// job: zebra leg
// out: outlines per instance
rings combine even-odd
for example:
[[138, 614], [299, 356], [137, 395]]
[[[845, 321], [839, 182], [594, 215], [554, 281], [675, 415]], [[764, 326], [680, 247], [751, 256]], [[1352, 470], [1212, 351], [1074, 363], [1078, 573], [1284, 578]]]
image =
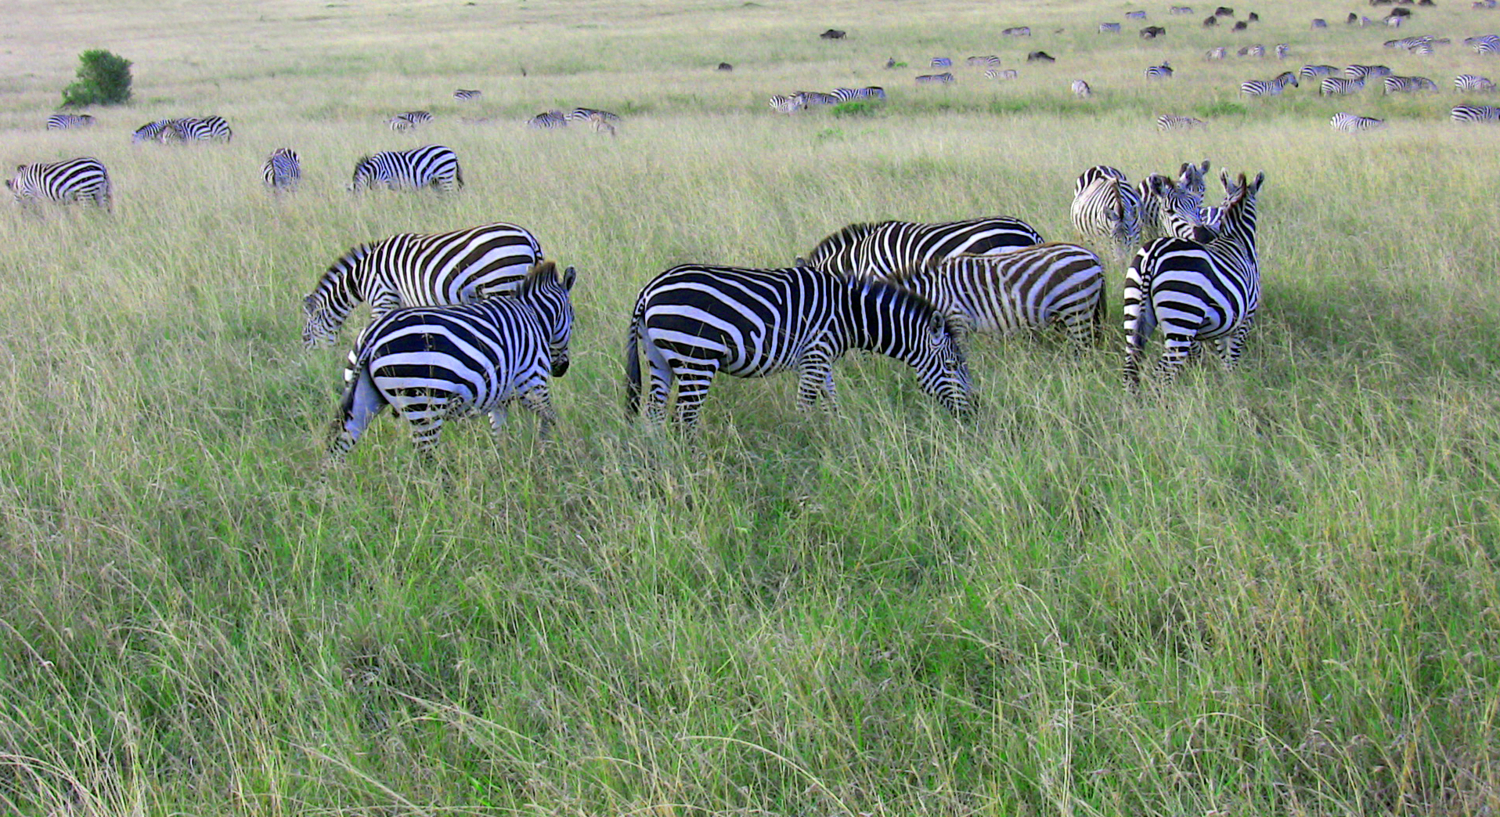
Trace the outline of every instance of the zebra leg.
[[341, 402], [339, 417], [334, 423], [328, 448], [326, 466], [342, 461], [374, 418], [388, 405], [386, 398], [379, 391], [366, 368], [360, 371], [357, 378], [346, 386], [345, 394]]
[[654, 425], [663, 425], [666, 419], [666, 407], [669, 397], [671, 385], [674, 378], [673, 367], [661, 350], [649, 337], [645, 337], [645, 354], [650, 372], [650, 386], [643, 412], [648, 421]]
[[1189, 360], [1197, 354], [1194, 350], [1196, 343], [1193, 334], [1182, 332], [1165, 333], [1164, 340], [1165, 350], [1155, 369], [1160, 387], [1165, 387], [1171, 384]]
[[1140, 260], [1139, 254], [1127, 270], [1124, 294], [1125, 359], [1123, 369], [1124, 384], [1131, 393], [1138, 393], [1140, 384], [1140, 366], [1145, 347], [1156, 326], [1156, 315], [1152, 304], [1145, 296], [1138, 267]]
[[419, 392], [405, 395], [392, 401], [403, 419], [410, 423], [413, 442], [422, 459], [431, 460], [433, 451], [438, 442], [442, 426], [449, 416], [461, 414], [460, 401], [447, 394], [423, 390]]
[[502, 432], [502, 428], [507, 418], [508, 412], [508, 403], [502, 402], [488, 412], [489, 421], [492, 435], [498, 440]]
[[1236, 366], [1243, 349], [1244, 342], [1250, 330], [1248, 323], [1242, 324], [1234, 333], [1217, 341], [1217, 351], [1226, 370], [1233, 370]]
[[827, 411], [837, 411], [837, 399], [832, 373], [831, 361], [826, 354], [816, 351], [805, 356], [800, 365], [797, 402], [798, 409], [805, 411], [811, 409], [818, 397], [823, 396], [825, 400], [822, 407]]
[[718, 368], [718, 363], [714, 361], [704, 361], [700, 367], [678, 372], [678, 391], [676, 407], [676, 419], [683, 428], [691, 429], [695, 426], [699, 410]]
[[544, 383], [522, 395], [521, 403], [539, 416], [539, 438], [544, 441], [549, 439], [552, 427], [557, 423], [557, 415], [551, 403], [550, 396], [550, 391], [547, 385]]

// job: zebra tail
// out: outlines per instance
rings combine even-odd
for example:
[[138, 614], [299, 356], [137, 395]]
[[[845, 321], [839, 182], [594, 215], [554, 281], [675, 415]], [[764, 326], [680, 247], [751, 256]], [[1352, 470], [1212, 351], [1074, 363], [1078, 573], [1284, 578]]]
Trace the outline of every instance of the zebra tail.
[[641, 382], [641, 369], [638, 345], [643, 319], [643, 306], [638, 303], [627, 334], [625, 349], [626, 393], [626, 419], [638, 416], [640, 408]]

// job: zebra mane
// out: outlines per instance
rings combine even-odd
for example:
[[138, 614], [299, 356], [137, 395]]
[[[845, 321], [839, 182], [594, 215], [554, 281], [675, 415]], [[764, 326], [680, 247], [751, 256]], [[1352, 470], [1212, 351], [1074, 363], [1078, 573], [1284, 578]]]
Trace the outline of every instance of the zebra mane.
[[528, 271], [516, 289], [514, 295], [518, 298], [529, 296], [537, 290], [546, 286], [558, 286], [564, 289], [570, 289], [574, 279], [575, 271], [573, 267], [568, 267], [565, 272], [559, 275], [556, 262], [552, 260], [542, 260], [533, 265]]
[[[946, 331], [951, 335], [957, 336], [964, 330], [964, 324], [957, 316], [946, 313], [927, 297], [903, 285], [901, 281], [892, 279], [876, 280], [862, 277], [858, 275], [845, 275], [845, 279], [852, 287], [877, 298], [886, 297], [904, 302], [910, 310], [916, 312], [919, 320], [925, 321], [930, 320], [933, 315], [941, 315]], [[923, 271], [932, 267], [930, 263]], [[909, 280], [910, 275], [901, 280]]]
[[351, 248], [333, 262], [320, 278], [318, 283], [304, 301], [305, 308], [310, 310], [316, 308], [316, 302], [320, 297], [326, 297], [326, 293], [333, 290], [339, 279], [349, 278], [362, 260], [371, 253], [377, 244], [362, 243]]
[[851, 242], [868, 234], [891, 221], [884, 222], [863, 222], [850, 224], [827, 236], [816, 245], [812, 253], [815, 254], [821, 249], [839, 242]]

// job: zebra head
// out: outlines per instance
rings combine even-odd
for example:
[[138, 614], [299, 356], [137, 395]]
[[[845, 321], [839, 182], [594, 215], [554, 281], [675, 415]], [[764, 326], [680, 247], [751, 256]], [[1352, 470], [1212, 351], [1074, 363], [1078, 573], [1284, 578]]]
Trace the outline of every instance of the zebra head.
[[347, 252], [332, 264], [309, 295], [304, 300], [303, 308], [306, 319], [303, 334], [304, 347], [310, 349], [320, 344], [331, 345], [336, 342], [338, 332], [356, 303], [365, 297], [358, 280], [359, 262], [370, 253], [372, 246], [361, 243]]
[[[1215, 233], [1205, 225], [1202, 208], [1202, 193], [1189, 188], [1180, 181], [1175, 181], [1159, 174], [1153, 174], [1142, 182], [1140, 191], [1143, 199], [1149, 196], [1155, 204], [1154, 209], [1159, 228], [1165, 235], [1205, 242], [1212, 240]], [[1194, 167], [1185, 164], [1184, 168]]]
[[850, 314], [864, 316], [865, 325], [852, 328], [859, 337], [855, 346], [881, 352], [904, 362], [916, 369], [921, 389], [935, 399], [957, 418], [966, 415], [971, 409], [971, 383], [969, 370], [960, 342], [964, 329], [962, 318], [946, 314], [925, 297], [895, 283], [848, 278], [855, 302]]
[[1183, 163], [1180, 167], [1178, 184], [1189, 192], [1195, 193], [1201, 198], [1206, 191], [1207, 184], [1206, 177], [1210, 167], [1210, 160], [1204, 160], [1200, 166], [1189, 163]]
[[576, 280], [576, 269], [570, 265], [560, 276], [554, 261], [541, 261], [532, 267], [513, 296], [518, 301], [531, 305], [536, 311], [550, 348], [551, 376], [560, 378], [568, 371], [570, 364], [570, 346], [574, 315], [570, 292]]
[[1221, 227], [1221, 235], [1238, 239], [1246, 243], [1253, 248], [1257, 223], [1257, 213], [1256, 200], [1265, 178], [1264, 172], [1259, 172], [1253, 182], [1247, 182], [1247, 176], [1241, 172], [1236, 179], [1231, 180], [1228, 173], [1221, 171], [1221, 182], [1225, 189], [1225, 199]]
[[372, 183], [376, 179], [377, 169], [372, 156], [366, 154], [356, 162], [352, 180], [348, 190], [352, 193], [360, 193], [368, 190]]

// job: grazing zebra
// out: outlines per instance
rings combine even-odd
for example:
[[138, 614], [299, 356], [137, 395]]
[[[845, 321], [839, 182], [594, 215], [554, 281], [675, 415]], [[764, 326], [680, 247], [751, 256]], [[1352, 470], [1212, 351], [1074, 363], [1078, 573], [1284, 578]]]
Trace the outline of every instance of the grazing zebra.
[[1434, 38], [1430, 34], [1418, 37], [1410, 37], [1387, 41], [1383, 45], [1387, 48], [1411, 51], [1418, 46], [1424, 44], [1430, 44], [1434, 42]]
[[796, 95], [802, 99], [805, 107], [829, 106], [838, 104], [840, 101], [835, 95], [821, 92], [811, 91], [799, 91]]
[[1237, 53], [1240, 56], [1249, 57], [1264, 58], [1265, 54], [1265, 49], [1263, 45], [1257, 44], [1239, 49]]
[[272, 152], [263, 165], [262, 176], [265, 185], [274, 192], [295, 190], [300, 182], [301, 174], [300, 161], [296, 152], [289, 148], [282, 147]]
[[1417, 76], [1402, 76], [1392, 75], [1382, 78], [1385, 94], [1430, 91], [1438, 91], [1439, 89], [1436, 83], [1429, 78]]
[[1411, 54], [1418, 55], [1429, 56], [1435, 54], [1435, 47], [1433, 41], [1415, 43], [1409, 50]]
[[837, 88], [831, 93], [840, 103], [860, 99], [872, 99], [885, 100], [887, 96], [883, 88], [878, 86], [870, 86], [861, 88]]
[[434, 121], [431, 112], [418, 110], [398, 114], [386, 121], [391, 130], [398, 132], [405, 132]]
[[1000, 65], [1001, 63], [1000, 57], [993, 55], [987, 56], [972, 56], [968, 58], [966, 62], [969, 67], [996, 67]]
[[531, 117], [526, 122], [527, 127], [534, 129], [542, 129], [546, 130], [564, 128], [569, 124], [565, 114], [559, 110], [552, 110]]
[[226, 143], [232, 141], [232, 131], [225, 120], [217, 115], [203, 118], [182, 118], [162, 121], [160, 129], [155, 133], [155, 138], [163, 144], [175, 143], [184, 144], [190, 141], [222, 141]]
[[1390, 76], [1393, 72], [1389, 67], [1381, 65], [1372, 65], [1352, 64], [1344, 67], [1344, 76], [1349, 79], [1360, 79], [1374, 77]]
[[1223, 46], [1219, 46], [1208, 50], [1205, 54], [1205, 59], [1210, 60], [1224, 60], [1227, 55], [1227, 48]]
[[1146, 19], [1147, 15], [1147, 11], [1133, 11], [1125, 13], [1125, 18], [1134, 20]]
[[1076, 97], [1085, 98], [1091, 96], [1092, 92], [1091, 88], [1087, 82], [1081, 79], [1075, 79], [1071, 84], [1071, 90]]
[[1274, 49], [1275, 57], [1279, 60], [1286, 59], [1290, 54], [1290, 47], [1286, 44], [1277, 44]]
[[945, 57], [932, 58], [930, 65], [932, 67], [951, 67], [952, 63], [951, 58]]
[[803, 98], [800, 94], [793, 94], [791, 95], [772, 95], [770, 98], [770, 105], [774, 112], [785, 114], [791, 114], [803, 109], [805, 105]]
[[992, 79], [1007, 80], [1018, 78], [1019, 72], [1015, 69], [1003, 69], [1001, 70], [989, 69], [985, 71], [985, 76]]
[[1139, 194], [1119, 170], [1106, 166], [1097, 166], [1082, 173], [1075, 184], [1075, 196], [1070, 209], [1072, 223], [1078, 233], [1086, 238], [1104, 238], [1118, 243], [1122, 248], [1138, 244], [1141, 234], [1141, 202]]
[[92, 127], [96, 120], [92, 115], [84, 114], [55, 114], [47, 118], [45, 125], [45, 130], [62, 130]]
[[1315, 79], [1321, 77], [1334, 76], [1340, 73], [1340, 69], [1334, 66], [1328, 65], [1319, 65], [1309, 64], [1302, 66], [1298, 73], [1300, 79]]
[[1452, 122], [1459, 123], [1491, 123], [1500, 122], [1500, 107], [1494, 106], [1462, 104], [1453, 107], [1450, 114]]
[[453, 97], [455, 100], [463, 102], [476, 100], [482, 96], [482, 91], [475, 89], [459, 89], [454, 92]]
[[1004, 28], [1001, 33], [1004, 36], [1023, 37], [1027, 37], [1031, 36], [1031, 29], [1026, 26]]
[[397, 234], [371, 244], [362, 244], [350, 249], [326, 270], [304, 302], [305, 323], [303, 337], [305, 347], [335, 343], [338, 331], [358, 302], [369, 302], [373, 321], [399, 307], [456, 305], [480, 300], [518, 288], [530, 268], [544, 260], [538, 239], [526, 229], [513, 224], [498, 222], [440, 234]]
[[1467, 38], [1462, 42], [1470, 47], [1478, 54], [1487, 54], [1500, 53], [1500, 35], [1496, 35], [1491, 34]]
[[142, 126], [135, 131], [132, 136], [132, 143], [139, 144], [148, 141], [159, 141], [162, 132], [176, 120], [166, 119], [152, 122]]
[[16, 175], [4, 183], [18, 204], [25, 204], [31, 201], [47, 200], [64, 204], [88, 201], [108, 211], [112, 210], [111, 183], [104, 165], [94, 158], [82, 157], [52, 163], [22, 164], [16, 166]]
[[362, 192], [373, 186], [383, 186], [389, 189], [416, 189], [431, 185], [445, 192], [456, 192], [464, 183], [460, 167], [455, 153], [449, 148], [439, 145], [429, 145], [410, 150], [382, 152], [363, 157], [356, 163], [350, 188], [350, 192]]
[[1173, 15], [1189, 15], [1194, 13], [1193, 7], [1181, 6], [1171, 6], [1168, 12]]
[[1471, 91], [1476, 92], [1495, 91], [1496, 87], [1495, 83], [1487, 78], [1470, 74], [1461, 74], [1455, 78], [1454, 83], [1457, 90], [1461, 92]]
[[969, 370], [956, 336], [962, 329], [925, 298], [897, 284], [854, 277], [805, 266], [772, 270], [686, 265], [664, 271], [645, 286], [635, 302], [625, 346], [628, 415], [640, 411], [641, 371], [639, 347], [643, 345], [651, 377], [644, 413], [652, 423], [663, 423], [672, 382], [677, 381], [676, 418], [685, 429], [693, 428], [707, 390], [718, 372], [740, 377], [758, 377], [795, 369], [799, 374], [797, 407], [807, 409], [821, 396], [830, 410], [837, 407], [831, 366], [850, 349], [874, 350], [915, 367], [922, 389], [957, 416], [968, 412], [970, 396]]
[[1330, 120], [1330, 125], [1334, 130], [1346, 133], [1360, 133], [1385, 128], [1387, 124], [1384, 120], [1361, 116], [1352, 113], [1340, 112], [1333, 115]]
[[944, 73], [933, 75], [919, 75], [914, 80], [919, 84], [949, 84], [954, 82], [954, 77], [952, 73]]
[[358, 342], [328, 449], [329, 465], [343, 460], [375, 417], [389, 404], [410, 426], [418, 452], [429, 456], [445, 422], [480, 413], [488, 413], [492, 432], [498, 435], [510, 404], [517, 401], [540, 417], [540, 434], [545, 436], [557, 419], [550, 399], [549, 378], [563, 376], [568, 369], [574, 313], [570, 295], [577, 274], [571, 266], [560, 276], [553, 261], [536, 264], [509, 298], [496, 298], [459, 306], [417, 307], [393, 311], [371, 325]]
[[1185, 115], [1163, 114], [1156, 117], [1156, 125], [1158, 130], [1164, 132], [1175, 130], [1189, 130], [1201, 127], [1206, 127], [1207, 123], [1200, 119]]
[[996, 254], [1043, 242], [1041, 236], [1029, 225], [1018, 219], [1003, 216], [962, 221], [930, 224], [896, 221], [851, 224], [820, 241], [804, 263], [828, 272], [880, 279], [898, 278], [911, 274], [935, 260], [962, 254]]
[[1280, 74], [1269, 81], [1251, 80], [1242, 83], [1240, 87], [1240, 93], [1245, 96], [1257, 97], [1281, 95], [1286, 86], [1299, 87], [1299, 82], [1296, 75], [1288, 71]]
[[1120, 23], [1101, 23], [1098, 27], [1098, 33], [1121, 33], [1122, 27]]
[[583, 107], [576, 107], [565, 114], [565, 119], [570, 122], [593, 122], [597, 119], [601, 119], [608, 123], [615, 125], [621, 124], [623, 120], [620, 116], [608, 111]]
[[1174, 73], [1168, 62], [1164, 60], [1160, 65], [1151, 66], [1145, 69], [1144, 74], [1147, 79], [1167, 79], [1172, 77]]
[[[1162, 329], [1165, 350], [1156, 368], [1161, 386], [1169, 385], [1200, 345], [1212, 340], [1227, 369], [1235, 367], [1256, 315], [1261, 290], [1256, 241], [1256, 199], [1265, 179], [1262, 172], [1249, 184], [1241, 174], [1234, 193], [1227, 196], [1220, 233], [1207, 243], [1179, 238], [1162, 238], [1148, 244], [1139, 251], [1127, 269], [1124, 299], [1126, 343], [1123, 379], [1130, 392], [1139, 390], [1140, 362], [1146, 344], [1158, 322]], [[1223, 177], [1227, 192], [1230, 188], [1226, 173]]]
[[1321, 80], [1320, 87], [1320, 96], [1346, 95], [1358, 93], [1365, 87], [1365, 78], [1351, 79], [1344, 79], [1336, 77], [1326, 77]]

